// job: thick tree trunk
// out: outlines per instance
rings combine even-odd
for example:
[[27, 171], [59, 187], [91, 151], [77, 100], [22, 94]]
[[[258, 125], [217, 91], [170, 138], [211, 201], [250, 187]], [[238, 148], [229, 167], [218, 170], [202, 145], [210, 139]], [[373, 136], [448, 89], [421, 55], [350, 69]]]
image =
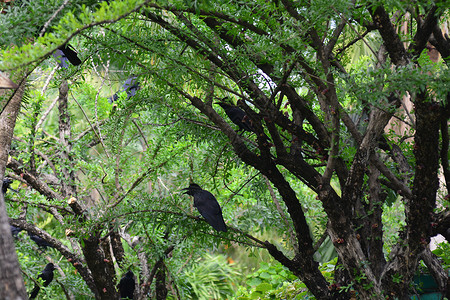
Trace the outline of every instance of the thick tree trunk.
[[99, 295], [95, 295], [97, 299], [106, 300], [110, 300], [119, 299], [119, 296], [116, 290], [115, 284], [113, 280], [115, 274], [110, 272], [112, 272], [110, 264], [113, 264], [107, 258], [104, 251], [101, 246], [99, 236], [99, 234], [94, 232], [90, 237], [84, 240], [84, 245], [82, 249], [88, 266], [92, 274], [92, 276], [99, 292]]
[[[27, 299], [26, 291], [14, 245], [7, 214], [3, 194], [0, 192], [0, 283], [0, 299], [5, 300], [16, 300]], [[19, 87], [15, 92], [11, 99], [4, 109], [0, 117], [0, 183], [3, 180], [11, 142], [17, 116], [20, 108], [22, 97], [25, 87], [25, 80], [23, 80]]]

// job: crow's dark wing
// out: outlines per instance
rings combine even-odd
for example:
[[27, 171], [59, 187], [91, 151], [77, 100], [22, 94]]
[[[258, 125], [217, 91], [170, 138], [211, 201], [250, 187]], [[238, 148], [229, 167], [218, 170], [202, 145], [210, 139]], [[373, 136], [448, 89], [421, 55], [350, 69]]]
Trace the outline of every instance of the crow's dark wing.
[[136, 93], [140, 88], [140, 86], [138, 82], [137, 84], [135, 84], [131, 86], [127, 89], [127, 94], [128, 98], [129, 98], [135, 95]]
[[52, 247], [50, 248], [54, 247], [47, 242], [47, 241], [40, 237], [31, 233], [29, 233], [30, 239], [34, 241], [38, 246], [39, 247], [41, 247], [45, 249], [48, 247]]
[[117, 92], [112, 96], [108, 98], [109, 103], [112, 103], [118, 100], [119, 96], [119, 92], [120, 93], [125, 91], [127, 94], [127, 99], [128, 99], [136, 94], [136, 93], [140, 88], [140, 84], [136, 76], [131, 76], [133, 77], [128, 78], [122, 86], [122, 89]]
[[223, 218], [222, 211], [219, 204], [214, 196], [210, 192], [203, 190], [201, 190], [194, 195], [194, 205], [200, 213], [213, 228], [218, 231], [222, 231], [226, 232], [227, 228]]
[[36, 284], [30, 295], [29, 299], [32, 299], [36, 298], [38, 293], [40, 289], [39, 285]]
[[13, 181], [9, 178], [5, 178], [3, 179], [2, 190], [3, 194], [5, 194], [10, 187], [10, 186]]
[[60, 50], [64, 53], [65, 57], [69, 60], [69, 62], [75, 66], [80, 65], [82, 62], [78, 57], [76, 52], [71, 45], [67, 44], [64, 45], [58, 48]]
[[54, 270], [49, 271], [45, 270], [41, 275], [43, 276], [40, 276], [43, 280], [44, 281], [43, 286], [46, 287], [52, 282], [54, 276], [53, 271]]
[[132, 76], [126, 80], [123, 86], [123, 91], [126, 91], [127, 93], [128, 98], [135, 95], [138, 89], [139, 91], [140, 87], [140, 84], [136, 76]]
[[251, 131], [253, 132], [254, 131], [252, 127], [251, 122], [249, 118], [245, 112], [241, 109], [235, 106], [232, 106], [224, 110], [232, 122], [239, 126], [241, 130]]
[[[54, 267], [54, 265], [50, 263], [48, 264], [47, 264], [43, 271], [38, 277], [39, 278], [41, 278], [43, 282], [43, 286], [46, 287], [50, 284], [53, 279], [54, 275], [53, 273]], [[39, 285], [36, 284], [34, 288], [31, 293], [29, 298], [32, 299], [36, 298], [38, 293], [40, 289]]]
[[119, 97], [117, 93], [114, 94], [114, 95], [108, 98], [108, 102], [111, 103], [111, 104], [119, 99]]
[[16, 227], [12, 225], [10, 225], [11, 232], [14, 237], [17, 237], [20, 232], [21, 230], [22, 232], [22, 229], [18, 227]]
[[121, 278], [121, 279], [118, 286], [119, 287], [120, 295], [122, 299], [127, 299], [125, 298], [133, 299], [134, 295], [135, 283], [132, 272], [127, 272], [125, 276]]

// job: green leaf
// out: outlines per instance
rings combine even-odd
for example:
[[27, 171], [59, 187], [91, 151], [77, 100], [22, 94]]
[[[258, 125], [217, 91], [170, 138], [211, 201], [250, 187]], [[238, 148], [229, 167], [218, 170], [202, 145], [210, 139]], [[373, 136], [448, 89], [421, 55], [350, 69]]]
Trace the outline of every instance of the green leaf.
[[262, 283], [262, 281], [258, 278], [251, 278], [251, 279], [247, 281], [247, 284], [251, 286], [256, 286]]
[[265, 272], [263, 272], [258, 276], [264, 279], [268, 279], [267, 280], [271, 278], [272, 277], [269, 273]]
[[256, 288], [256, 291], [259, 291], [264, 293], [268, 291], [273, 289], [272, 285], [268, 283], [263, 283], [259, 284]]

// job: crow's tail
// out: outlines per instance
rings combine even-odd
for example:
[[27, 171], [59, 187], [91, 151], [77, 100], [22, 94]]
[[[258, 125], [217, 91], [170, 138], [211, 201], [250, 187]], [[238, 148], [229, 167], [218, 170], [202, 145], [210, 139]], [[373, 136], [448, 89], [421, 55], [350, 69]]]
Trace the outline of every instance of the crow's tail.
[[40, 289], [41, 288], [37, 285], [36, 284], [30, 295], [29, 299], [33, 299], [36, 298]]

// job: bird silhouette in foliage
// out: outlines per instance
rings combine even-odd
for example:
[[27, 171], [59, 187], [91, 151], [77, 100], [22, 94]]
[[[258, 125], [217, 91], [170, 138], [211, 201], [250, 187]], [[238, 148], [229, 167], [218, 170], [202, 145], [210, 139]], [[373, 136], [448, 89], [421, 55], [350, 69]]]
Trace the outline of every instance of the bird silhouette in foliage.
[[233, 123], [239, 126], [239, 131], [244, 131], [255, 132], [253, 126], [252, 128], [252, 123], [245, 111], [244, 111], [240, 108], [236, 106], [226, 102], [226, 101], [228, 97], [224, 97], [222, 101], [215, 103], [222, 107], [227, 115]]
[[68, 66], [67, 61], [69, 61], [72, 65], [77, 66], [81, 64], [82, 62], [78, 56], [78, 54], [73, 47], [69, 44], [65, 44], [61, 46], [53, 53], [53, 55], [58, 62], [61, 68], [67, 68]]
[[44, 248], [42, 249], [46, 250], [48, 246], [49, 247], [53, 248], [54, 247], [47, 242], [47, 241], [40, 237], [30, 232], [28, 232], [28, 234], [31, 240], [32, 240], [36, 243], [39, 248]]
[[191, 183], [188, 188], [184, 188], [184, 194], [190, 195], [194, 197], [194, 205], [200, 213], [206, 220], [215, 230], [220, 231], [226, 232], [227, 228], [223, 218], [221, 207], [215, 197], [208, 191], [202, 189], [199, 185], [195, 183]]
[[[239, 131], [247, 131], [251, 132], [256, 133], [251, 120], [248, 116], [245, 111], [236, 106], [224, 101], [229, 97], [224, 97], [222, 101], [215, 103], [222, 107], [227, 115], [233, 123], [239, 126]], [[260, 134], [265, 146], [273, 146], [269, 137], [264, 133]]]
[[[48, 263], [45, 267], [44, 269], [39, 276], [37, 277], [42, 279], [43, 283], [42, 286], [47, 287], [52, 281], [54, 276], [53, 272], [55, 268], [53, 263]], [[29, 299], [33, 299], [36, 298], [39, 291], [41, 287], [37, 284], [35, 284], [35, 286], [30, 295]]]
[[134, 273], [130, 270], [122, 277], [118, 285], [119, 290], [121, 299], [134, 299], [134, 292], [135, 286]]
[[2, 189], [2, 193], [4, 194], [6, 193], [8, 189], [12, 189], [13, 190], [10, 186], [13, 181], [11, 178], [7, 177], [3, 179]]
[[19, 233], [24, 229], [11, 225], [10, 224], [11, 233], [13, 237], [17, 238]]
[[127, 100], [128, 99], [136, 94], [136, 93], [140, 88], [140, 84], [136, 76], [132, 76], [126, 80], [122, 87], [122, 89], [117, 92], [112, 96], [108, 98], [109, 103], [113, 103], [119, 99], [119, 94], [122, 92], [126, 92], [127, 96]]

